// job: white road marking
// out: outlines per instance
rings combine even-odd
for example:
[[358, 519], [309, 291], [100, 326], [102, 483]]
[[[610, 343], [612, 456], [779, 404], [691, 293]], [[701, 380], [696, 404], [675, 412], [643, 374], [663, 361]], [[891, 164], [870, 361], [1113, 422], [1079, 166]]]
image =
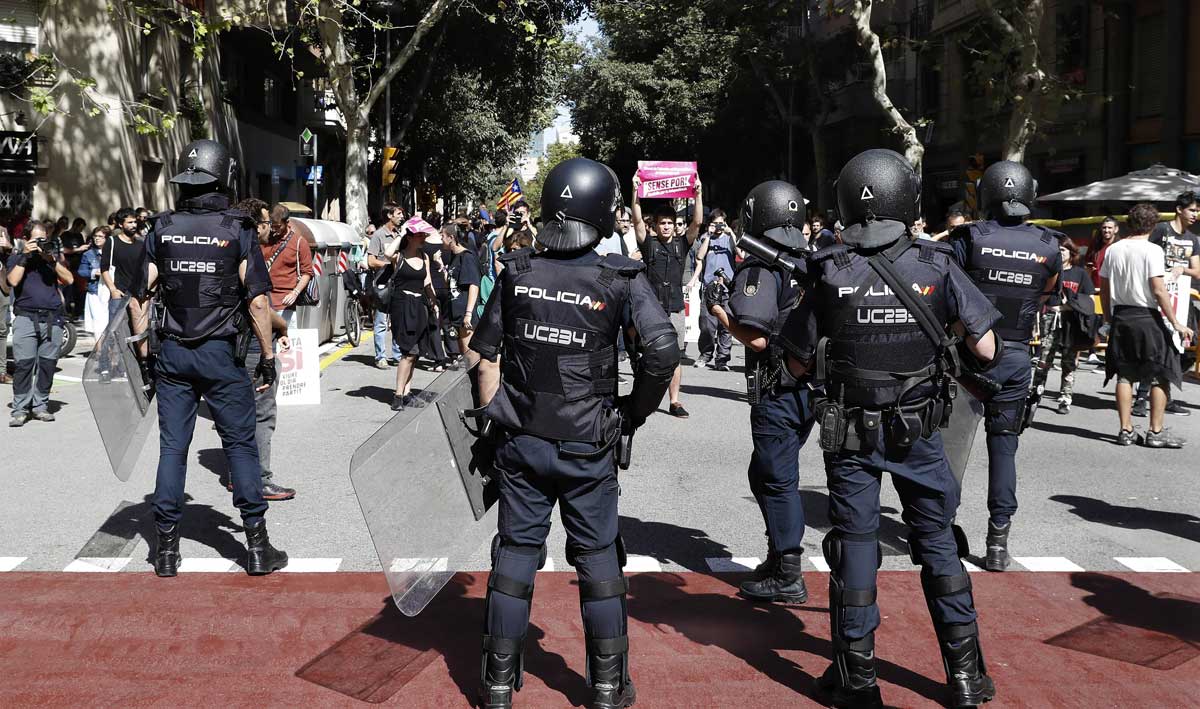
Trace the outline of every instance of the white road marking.
[[1189, 572], [1186, 568], [1164, 557], [1116, 557], [1115, 561], [1136, 572]]
[[70, 376], [59, 373], [54, 375], [54, 379], [56, 380], [79, 383], [83, 381], [81, 377]]
[[6, 572], [14, 570], [16, 568], [28, 558], [26, 557], [0, 557], [0, 572]]
[[343, 559], [339, 558], [290, 558], [287, 566], [281, 571], [300, 573], [305, 572], [324, 573], [337, 572]]
[[185, 556], [179, 565], [178, 570], [181, 573], [193, 573], [198, 572], [219, 573], [228, 572], [234, 569], [235, 563], [233, 559], [217, 558], [194, 558]]
[[830, 571], [830, 567], [824, 558], [819, 556], [811, 556], [807, 559], [818, 571], [827, 573]]
[[1075, 572], [1084, 571], [1084, 569], [1068, 559], [1064, 557], [1013, 557], [1011, 558], [1029, 571], [1042, 572]]
[[389, 566], [388, 573], [423, 573], [448, 571], [448, 558], [395, 558]]
[[553, 557], [547, 557], [545, 564], [540, 571], [547, 572], [551, 572], [555, 571], [555, 565]]
[[94, 557], [86, 557], [73, 560], [64, 570], [64, 572], [120, 572], [132, 559], [128, 557], [120, 558]]
[[651, 557], [645, 556], [628, 556], [626, 564], [624, 568], [624, 572], [662, 572], [661, 562]]
[[970, 573], [984, 571], [981, 568], [973, 564], [965, 559], [962, 559], [961, 561], [965, 569]]
[[711, 570], [716, 573], [731, 572], [743, 572], [752, 570], [761, 563], [761, 559], [754, 557], [737, 557], [733, 558], [725, 557], [720, 557], [716, 558], [706, 558], [706, 562]]

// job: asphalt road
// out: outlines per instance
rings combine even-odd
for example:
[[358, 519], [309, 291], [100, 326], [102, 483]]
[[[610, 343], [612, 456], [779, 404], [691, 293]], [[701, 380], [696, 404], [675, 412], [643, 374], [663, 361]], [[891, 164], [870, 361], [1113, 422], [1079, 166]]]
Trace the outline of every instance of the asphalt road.
[[[1020, 507], [1009, 544], [1021, 570], [1200, 570], [1200, 501], [1195, 450], [1200, 447], [1200, 414], [1167, 422], [1193, 443], [1181, 451], [1116, 446], [1112, 387], [1102, 389], [1102, 373], [1079, 370], [1074, 411], [1066, 417], [1044, 407], [1034, 428], [1023, 435], [1018, 459]], [[633, 467], [621, 475], [621, 526], [633, 570], [733, 570], [765, 555], [762, 520], [746, 486], [745, 470], [751, 447], [739, 348], [732, 373], [686, 368], [682, 398], [692, 417], [685, 421], [657, 414], [637, 436]], [[0, 428], [0, 500], [0, 570], [39, 571], [85, 570], [146, 571], [152, 517], [148, 508], [157, 460], [156, 438], [148, 444], [130, 481], [121, 484], [111, 473], [81, 385], [82, 356], [63, 359], [52, 397], [57, 422], [32, 422], [20, 429]], [[395, 372], [373, 369], [370, 342], [355, 349], [332, 349], [326, 355], [320, 406], [282, 408], [274, 444], [276, 481], [300, 491], [294, 500], [272, 504], [268, 519], [272, 540], [291, 555], [296, 571], [376, 570], [380, 567], [347, 473], [354, 450], [393, 415], [388, 408]], [[207, 420], [200, 419], [192, 446], [182, 546], [186, 570], [233, 571], [244, 552], [238, 516], [221, 481], [226, 466], [217, 435]], [[828, 526], [822, 459], [814, 437], [801, 453], [801, 490], [810, 527], [804, 539], [813, 568], [821, 568], [819, 543]], [[958, 517], [976, 551], [981, 551], [986, 525], [986, 451], [981, 434], [977, 439]], [[896, 494], [884, 485], [882, 537], [886, 569], [910, 569]], [[556, 521], [550, 541], [552, 567], [563, 571], [563, 531]], [[1188, 383], [1180, 398], [1200, 403], [1194, 384]], [[414, 384], [420, 388], [435, 375], [418, 370]], [[1051, 376], [1050, 406], [1059, 380]], [[473, 564], [486, 568], [482, 554]]]

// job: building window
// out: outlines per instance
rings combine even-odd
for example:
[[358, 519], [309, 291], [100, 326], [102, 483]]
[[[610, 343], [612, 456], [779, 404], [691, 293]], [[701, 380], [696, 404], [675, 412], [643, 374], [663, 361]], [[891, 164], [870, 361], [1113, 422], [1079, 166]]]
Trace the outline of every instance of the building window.
[[282, 91], [278, 79], [270, 75], [265, 75], [263, 79], [263, 111], [265, 116], [269, 118], [280, 118], [282, 111]]
[[1087, 52], [1088, 7], [1082, 3], [1062, 5], [1056, 14], [1056, 33], [1055, 42], [1057, 75], [1066, 83], [1076, 86], [1086, 85]]
[[1132, 113], [1135, 118], [1141, 118], [1161, 115], [1164, 109], [1166, 89], [1165, 82], [1165, 17], [1162, 13], [1138, 18], [1133, 31], [1132, 63], [1133, 91], [1133, 109]]

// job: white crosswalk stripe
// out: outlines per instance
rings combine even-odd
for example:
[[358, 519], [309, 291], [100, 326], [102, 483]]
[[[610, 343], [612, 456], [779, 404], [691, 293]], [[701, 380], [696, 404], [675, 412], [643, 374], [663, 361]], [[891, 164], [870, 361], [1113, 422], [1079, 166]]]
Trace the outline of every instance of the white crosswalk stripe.
[[341, 558], [290, 558], [287, 566], [281, 571], [293, 573], [326, 573], [335, 572], [339, 570], [342, 560]]
[[63, 569], [64, 572], [120, 572], [132, 559], [128, 557], [119, 558], [103, 557], [85, 557], [73, 560], [68, 566]]
[[27, 559], [27, 557], [0, 557], [0, 572], [5, 572], [12, 571]]
[[1064, 557], [1012, 557], [1013, 560], [1029, 571], [1042, 572], [1072, 572], [1085, 571], [1082, 567]]
[[1136, 572], [1189, 572], [1186, 568], [1164, 557], [1115, 557], [1115, 561]]
[[228, 572], [234, 570], [236, 565], [233, 559], [217, 558], [202, 558], [184, 557], [180, 563], [178, 569], [179, 573], [213, 573]]
[[662, 566], [660, 562], [652, 557], [644, 556], [631, 556], [627, 557], [627, 562], [623, 570], [628, 573], [639, 572], [662, 572]]
[[807, 558], [811, 564], [820, 572], [830, 572], [830, 567], [824, 558], [819, 556], [811, 556]]
[[706, 562], [710, 569], [713, 573], [736, 572], [743, 572], [752, 570], [762, 562], [758, 557], [719, 557], [717, 558], [706, 558]]

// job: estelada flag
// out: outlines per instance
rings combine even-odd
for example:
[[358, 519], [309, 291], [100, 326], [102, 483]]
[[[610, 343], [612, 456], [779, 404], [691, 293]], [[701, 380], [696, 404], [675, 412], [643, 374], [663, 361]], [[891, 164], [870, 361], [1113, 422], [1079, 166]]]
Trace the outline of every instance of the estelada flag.
[[518, 179], [514, 178], [499, 200], [497, 204], [498, 209], [509, 209], [511, 205], [515, 204], [523, 199], [523, 193]]

